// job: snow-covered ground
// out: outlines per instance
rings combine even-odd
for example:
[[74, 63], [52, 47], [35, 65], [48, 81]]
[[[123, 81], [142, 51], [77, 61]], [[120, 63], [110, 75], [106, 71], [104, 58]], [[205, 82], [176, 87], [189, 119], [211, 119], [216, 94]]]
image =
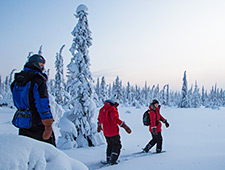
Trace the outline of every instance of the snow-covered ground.
[[[100, 168], [103, 169], [123, 170], [130, 169], [147, 170], [151, 169], [160, 170], [212, 170], [212, 169], [221, 170], [225, 170], [225, 122], [225, 108], [221, 108], [220, 110], [215, 110], [202, 108], [194, 109], [188, 109], [170, 108], [162, 107], [161, 112], [164, 117], [168, 119], [170, 126], [167, 130], [163, 124], [163, 149], [167, 152], [160, 154], [147, 154], [143, 156], [135, 157], [131, 154], [140, 151], [144, 147], [151, 137], [147, 127], [143, 126], [142, 121], [142, 114], [148, 108], [143, 108], [139, 109], [122, 107], [119, 107], [120, 118], [126, 121], [133, 131], [129, 136], [123, 129], [120, 130], [121, 134], [121, 139], [123, 147], [121, 152], [120, 161], [118, 165]], [[90, 169], [99, 169], [100, 165], [100, 161], [105, 159], [105, 153], [106, 145], [102, 145], [97, 147], [83, 148], [67, 150], [62, 150], [64, 153], [59, 150], [51, 150], [52, 161], [48, 162], [47, 163], [46, 169], [57, 169], [58, 165], [62, 165], [65, 167], [76, 166], [85, 168], [81, 163], [73, 162], [77, 160], [82, 162]], [[1, 153], [0, 156], [0, 170], [7, 160], [7, 156], [14, 153], [9, 146], [14, 145], [16, 140], [20, 144], [27, 141], [28, 145], [23, 145], [24, 151], [19, 151], [24, 153], [28, 152], [30, 155], [34, 155], [32, 147], [36, 147], [48, 150], [47, 144], [40, 144], [43, 142], [37, 142], [27, 139], [24, 137], [20, 139], [16, 135], [18, 130], [12, 126], [10, 122], [14, 112], [12, 109], [0, 108], [0, 143], [5, 140], [7, 142], [3, 154], [0, 146]], [[13, 135], [17, 139], [13, 141]], [[48, 155], [42, 156], [47, 159]], [[8, 146], [8, 153], [5, 153]], [[66, 161], [68, 165], [63, 165]], [[35, 152], [41, 154], [44, 152]], [[155, 151], [154, 147], [151, 151]], [[56, 161], [59, 159], [63, 161]], [[42, 155], [36, 156], [41, 157]]]

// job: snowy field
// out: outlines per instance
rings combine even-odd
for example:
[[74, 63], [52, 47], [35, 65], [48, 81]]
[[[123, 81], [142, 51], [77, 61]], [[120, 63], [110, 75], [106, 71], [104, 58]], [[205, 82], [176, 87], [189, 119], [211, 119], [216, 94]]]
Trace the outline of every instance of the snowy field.
[[[141, 151], [143, 147], [147, 144], [151, 137], [147, 127], [142, 126], [142, 114], [148, 108], [142, 108], [140, 109], [119, 107], [120, 118], [126, 121], [133, 131], [129, 136], [122, 128], [120, 131], [123, 148], [121, 152], [120, 163], [117, 165], [107, 167], [103, 167], [100, 169], [113, 170], [150, 170], [148, 169], [160, 170], [225, 170], [225, 164], [225, 108], [221, 108], [220, 110], [215, 110], [202, 108], [194, 109], [188, 109], [168, 108], [162, 107], [161, 114], [167, 119], [171, 126], [167, 129], [163, 124], [162, 132], [163, 138], [163, 149], [167, 152], [159, 154], [148, 154], [137, 156], [132, 156], [133, 153]], [[16, 169], [19, 163], [15, 161], [18, 161], [20, 156], [14, 154], [20, 152], [24, 155], [29, 155], [27, 159], [31, 159], [32, 155], [39, 158], [39, 160], [33, 158], [33, 161], [40, 161], [45, 162], [46, 159], [48, 163], [40, 163], [39, 165], [43, 166], [46, 164], [46, 169], [68, 169], [86, 169], [82, 162], [91, 170], [93, 169], [97, 169], [101, 166], [100, 161], [105, 159], [105, 153], [106, 145], [102, 145], [97, 147], [73, 149], [61, 151], [57, 149], [49, 147], [49, 144], [44, 144], [23, 137], [17, 137], [17, 129], [10, 124], [14, 111], [14, 110], [6, 108], [0, 108], [0, 165], [0, 169]], [[7, 163], [11, 163], [15, 159], [14, 164], [14, 168], [11, 168]], [[29, 169], [24, 165], [20, 165], [20, 169]], [[42, 152], [33, 148], [39, 148]], [[151, 150], [155, 152], [155, 147]], [[6, 160], [12, 158], [12, 160]], [[25, 162], [27, 160], [21, 160]]]

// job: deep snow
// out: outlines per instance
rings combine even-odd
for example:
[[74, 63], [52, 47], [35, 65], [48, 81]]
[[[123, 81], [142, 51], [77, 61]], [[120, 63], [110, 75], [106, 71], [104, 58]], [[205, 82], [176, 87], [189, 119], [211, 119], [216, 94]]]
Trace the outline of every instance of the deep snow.
[[[202, 108], [194, 109], [187, 109], [171, 108], [162, 106], [161, 112], [164, 117], [168, 119], [170, 126], [167, 130], [163, 124], [163, 150], [166, 150], [166, 153], [150, 155], [152, 154], [141, 157], [135, 157], [129, 156], [128, 160], [124, 161], [125, 157], [126, 156], [139, 151], [143, 148], [150, 139], [150, 134], [148, 131], [148, 127], [142, 126], [142, 114], [147, 108], [136, 109], [134, 108], [119, 107], [120, 118], [126, 121], [133, 131], [130, 135], [125, 132], [124, 129], [120, 129], [122, 145], [123, 145], [120, 158], [121, 162], [117, 165], [103, 168], [102, 169], [112, 170], [131, 169], [146, 170], [150, 169], [161, 170], [209, 170], [214, 169], [221, 170], [225, 169], [225, 131], [224, 133], [225, 125], [224, 121], [225, 119], [225, 108], [221, 108], [220, 110], [215, 110]], [[105, 159], [105, 153], [106, 145], [102, 145], [97, 147], [81, 148], [66, 150], [61, 150], [70, 157], [78, 160], [82, 162], [90, 169], [97, 169], [100, 165], [100, 161]], [[13, 127], [10, 123], [14, 110], [4, 108], [0, 108], [0, 139], [4, 138], [3, 134], [17, 134], [17, 129]], [[53, 161], [52, 165], [57, 164], [64, 164], [64, 161]], [[35, 143], [38, 143], [38, 147], [45, 148], [41, 145], [39, 146], [40, 141]], [[0, 167], [2, 167], [2, 157], [0, 160]], [[11, 154], [10, 150], [6, 155]], [[58, 153], [62, 151], [54, 151]], [[151, 150], [154, 151], [155, 147]]]

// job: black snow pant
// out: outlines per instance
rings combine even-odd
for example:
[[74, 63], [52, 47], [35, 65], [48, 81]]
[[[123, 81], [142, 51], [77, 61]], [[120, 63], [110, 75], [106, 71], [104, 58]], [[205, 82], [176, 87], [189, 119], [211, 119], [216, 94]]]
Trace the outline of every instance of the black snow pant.
[[19, 128], [19, 135], [27, 136], [28, 137], [41, 141], [49, 143], [55, 146], [56, 146], [54, 133], [53, 131], [51, 136], [48, 140], [44, 140], [42, 137], [42, 133], [43, 134], [45, 127], [44, 129], [44, 125], [35, 125], [30, 128], [29, 129]]
[[144, 149], [147, 153], [156, 143], [156, 152], [161, 152], [162, 150], [162, 143], [163, 139], [160, 131], [159, 133], [158, 131], [157, 135], [154, 135], [151, 131], [152, 137], [152, 138], [149, 143], [148, 143]]
[[107, 149], [106, 154], [107, 158], [107, 162], [115, 163], [117, 160], [120, 154], [120, 150], [122, 147], [120, 139], [120, 136], [118, 135], [111, 137], [105, 137], [107, 142]]

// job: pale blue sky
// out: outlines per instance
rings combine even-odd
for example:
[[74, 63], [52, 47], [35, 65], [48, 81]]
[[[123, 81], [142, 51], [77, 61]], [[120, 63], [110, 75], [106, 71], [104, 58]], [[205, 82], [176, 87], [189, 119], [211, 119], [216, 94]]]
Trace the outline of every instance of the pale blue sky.
[[186, 70], [189, 88], [197, 80], [200, 88], [203, 84], [209, 91], [216, 82], [218, 87], [225, 89], [225, 80], [224, 76], [225, 70], [225, 1], [223, 0], [82, 0], [37, 0], [0, 0], [0, 44], [1, 52], [0, 73], [4, 78], [14, 67], [18, 70], [22, 69], [29, 51], [38, 52], [40, 45], [43, 45], [43, 55], [47, 61], [46, 67], [51, 69], [51, 79], [54, 75], [54, 67], [55, 57], [61, 46], [65, 44], [65, 48], [63, 52], [65, 66], [69, 63], [71, 56], [69, 49], [72, 43], [72, 37], [71, 32], [78, 21], [73, 15], [78, 5], [82, 3], [86, 5], [89, 9], [88, 19], [93, 39], [93, 45], [90, 49], [91, 69], [94, 78], [105, 76], [107, 83], [111, 83], [115, 79], [118, 74], [123, 81], [123, 85], [126, 85], [128, 80], [132, 85], [137, 84], [143, 86], [146, 80], [149, 86], [159, 83], [161, 89], [164, 84], [169, 83], [172, 90], [180, 90], [182, 85], [183, 72]]

